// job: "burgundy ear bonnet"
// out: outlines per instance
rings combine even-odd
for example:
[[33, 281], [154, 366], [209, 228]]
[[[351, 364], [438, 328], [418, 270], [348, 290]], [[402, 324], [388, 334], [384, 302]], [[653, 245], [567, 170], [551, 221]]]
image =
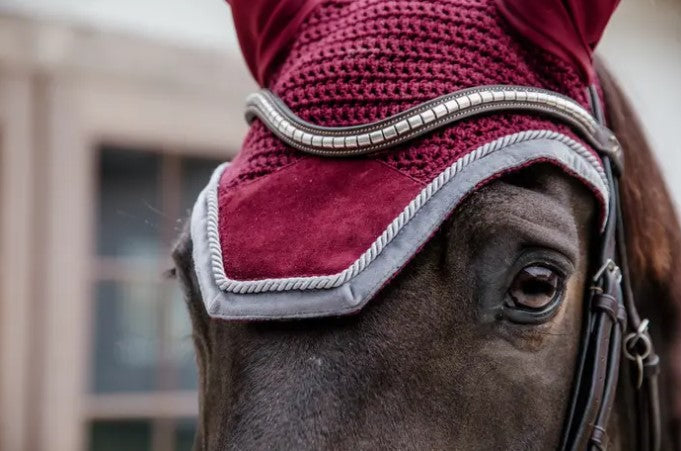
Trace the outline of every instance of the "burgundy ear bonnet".
[[264, 89], [247, 100], [247, 117], [252, 124], [237, 158], [219, 167], [195, 204], [191, 223], [195, 268], [209, 315], [227, 319], [283, 319], [347, 314], [358, 310], [407, 264], [467, 194], [500, 175], [539, 162], [551, 162], [590, 187], [606, 212], [609, 196], [605, 174], [596, 150], [608, 138], [592, 117], [592, 104], [597, 92], [591, 55], [617, 2], [612, 0], [434, 0], [430, 1], [330, 0], [231, 0], [236, 29], [249, 68]]

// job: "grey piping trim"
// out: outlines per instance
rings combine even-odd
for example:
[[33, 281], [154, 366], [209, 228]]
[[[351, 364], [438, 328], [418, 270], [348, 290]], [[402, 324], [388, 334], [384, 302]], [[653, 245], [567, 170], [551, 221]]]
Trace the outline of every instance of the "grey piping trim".
[[571, 127], [599, 151], [606, 153], [616, 160], [620, 159], [620, 147], [614, 134], [592, 117], [590, 113], [575, 101], [565, 96], [545, 89], [508, 85], [491, 85], [462, 90], [428, 101], [390, 117], [370, 124], [346, 127], [326, 127], [314, 125], [299, 118], [270, 90], [262, 90], [249, 96], [246, 105], [246, 118], [250, 123], [256, 116], [277, 136], [295, 149], [320, 156], [340, 157], [368, 154], [394, 146], [465, 118], [500, 111], [528, 111], [556, 117]]
[[608, 190], [600, 175], [589, 162], [563, 143], [549, 139], [535, 139], [514, 144], [476, 160], [464, 167], [427, 202], [365, 271], [338, 287], [326, 290], [299, 290], [242, 294], [220, 290], [213, 277], [206, 225], [208, 220], [206, 199], [210, 190], [207, 186], [199, 196], [192, 213], [191, 226], [194, 265], [203, 299], [210, 317], [231, 320], [272, 320], [316, 317], [348, 314], [360, 310], [396, 273], [400, 271], [469, 193], [482, 182], [495, 174], [521, 167], [538, 160], [552, 161], [567, 169], [602, 196], [607, 202]]
[[603, 184], [607, 186], [606, 177], [599, 159], [578, 142], [558, 132], [547, 130], [530, 130], [506, 136], [481, 146], [458, 160], [441, 173], [416, 196], [361, 256], [350, 266], [337, 274], [320, 276], [281, 278], [241, 281], [228, 278], [225, 272], [219, 234], [218, 189], [219, 180], [225, 165], [221, 165], [214, 173], [207, 189], [206, 201], [207, 205], [207, 232], [213, 278], [221, 291], [238, 293], [257, 293], [275, 291], [329, 289], [340, 286], [364, 270], [382, 251], [414, 216], [425, 203], [460, 171], [471, 163], [508, 146], [522, 142], [541, 139], [548, 139], [562, 143], [587, 162], [589, 166], [595, 170]]

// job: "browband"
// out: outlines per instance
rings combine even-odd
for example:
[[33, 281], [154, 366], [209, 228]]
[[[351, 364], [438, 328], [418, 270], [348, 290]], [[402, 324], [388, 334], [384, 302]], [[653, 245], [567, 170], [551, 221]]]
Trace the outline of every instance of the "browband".
[[490, 85], [461, 90], [427, 101], [400, 113], [370, 124], [344, 127], [325, 127], [312, 124], [296, 116], [274, 93], [265, 89], [250, 95], [247, 100], [245, 117], [249, 123], [257, 116], [270, 131], [286, 143], [297, 150], [319, 156], [332, 157], [355, 156], [368, 154], [392, 147], [463, 119], [494, 112], [511, 111], [522, 111], [539, 113], [555, 117], [570, 127], [586, 140], [600, 153], [607, 154], [619, 173], [622, 169], [622, 159], [620, 146], [614, 134], [597, 120], [577, 102], [565, 96], [545, 89], [510, 85]]

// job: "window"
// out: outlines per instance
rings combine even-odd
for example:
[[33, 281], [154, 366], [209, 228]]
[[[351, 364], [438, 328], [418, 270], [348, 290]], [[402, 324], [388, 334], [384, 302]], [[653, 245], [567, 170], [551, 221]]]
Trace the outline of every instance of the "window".
[[100, 149], [98, 169], [97, 244], [94, 268], [92, 319], [93, 337], [88, 408], [89, 442], [90, 450], [190, 450], [196, 425], [192, 416], [197, 404], [197, 380], [188, 314], [176, 282], [164, 279], [163, 274], [171, 265], [170, 252], [197, 195], [207, 182], [213, 170], [220, 162], [216, 160], [162, 153], [151, 150], [104, 146]]

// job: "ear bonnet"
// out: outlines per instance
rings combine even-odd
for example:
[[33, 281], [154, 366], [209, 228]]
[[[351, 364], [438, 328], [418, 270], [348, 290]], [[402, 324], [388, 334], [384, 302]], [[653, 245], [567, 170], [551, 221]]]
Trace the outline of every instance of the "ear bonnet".
[[599, 152], [608, 152], [617, 160], [618, 148], [615, 138], [599, 121], [597, 80], [592, 65], [592, 51], [618, 1], [556, 0], [447, 0], [420, 1], [338, 0], [231, 0], [236, 29], [249, 69], [264, 89], [248, 98], [246, 115], [252, 126], [235, 161], [218, 167], [193, 209], [191, 228], [196, 272], [209, 315], [226, 319], [278, 319], [341, 315], [358, 311], [408, 263], [468, 194], [499, 176], [538, 162], [554, 164], [589, 187], [602, 207], [602, 218], [606, 218], [610, 191]]

